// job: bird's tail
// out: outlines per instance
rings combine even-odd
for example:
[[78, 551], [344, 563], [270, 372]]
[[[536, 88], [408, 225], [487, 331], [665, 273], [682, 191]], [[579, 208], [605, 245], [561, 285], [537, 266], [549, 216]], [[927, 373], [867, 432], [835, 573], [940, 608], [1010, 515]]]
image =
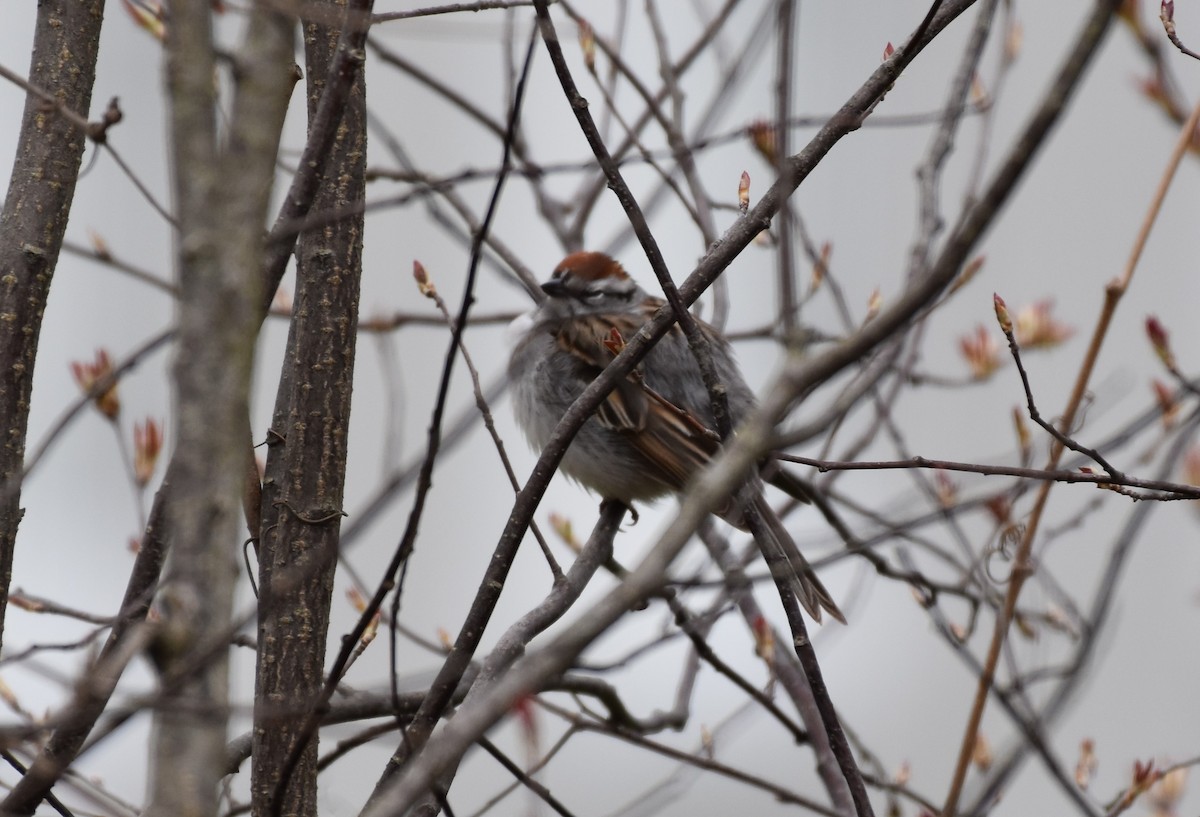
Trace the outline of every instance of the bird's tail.
[[765, 521], [768, 535], [764, 555], [773, 576], [782, 575], [791, 582], [800, 604], [816, 622], [821, 622], [822, 609], [843, 624], [847, 623], [846, 618], [795, 543], [792, 537], [760, 491], [756, 491], [756, 496], [752, 501], [761, 518]]

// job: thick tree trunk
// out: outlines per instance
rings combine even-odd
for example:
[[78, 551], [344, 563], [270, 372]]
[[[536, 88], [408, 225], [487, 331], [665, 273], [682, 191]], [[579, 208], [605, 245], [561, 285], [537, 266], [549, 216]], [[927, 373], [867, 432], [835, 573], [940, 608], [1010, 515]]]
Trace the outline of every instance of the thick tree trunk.
[[[9, 187], [0, 219], [0, 427], [4, 431], [0, 451], [0, 635], [2, 639], [17, 531], [21, 519], [20, 494], [34, 367], [46, 301], [67, 225], [86, 139], [85, 133], [55, 110], [56, 106], [35, 93], [28, 93]], [[90, 107], [104, 6], [103, 0], [47, 0], [39, 4], [29, 78], [30, 84], [50, 94], [62, 107], [86, 118]]]
[[216, 814], [219, 782], [224, 777], [228, 713], [228, 653], [232, 632], [232, 599], [237, 576], [249, 389], [255, 342], [261, 321], [263, 236], [281, 129], [295, 79], [292, 20], [258, 5], [250, 13], [244, 42], [233, 56], [235, 85], [228, 130], [219, 141], [217, 132], [211, 11], [207, 3], [174, 3], [167, 40], [172, 162], [179, 227], [178, 260], [180, 286], [179, 345], [175, 367], [177, 448], [171, 464], [172, 500], [166, 514], [172, 549], [160, 601], [163, 627], [155, 648], [162, 685], [162, 704], [156, 713], [149, 814], [153, 817], [208, 816]]
[[[314, 817], [317, 813], [317, 739], [309, 740], [292, 769], [285, 768], [308, 714], [322, 687], [331, 598], [340, 530], [360, 291], [363, 218], [360, 212], [301, 234], [297, 255], [297, 287], [286, 355], [268, 442], [270, 446], [262, 499], [262, 536], [259, 548], [260, 589], [252, 793], [255, 816], [270, 814], [282, 775], [289, 775], [273, 813]], [[364, 81], [361, 71], [352, 88], [312, 211], [322, 215], [362, 204], [365, 194], [366, 125]], [[339, 30], [311, 21], [304, 26], [310, 122], [315, 115], [339, 42]]]

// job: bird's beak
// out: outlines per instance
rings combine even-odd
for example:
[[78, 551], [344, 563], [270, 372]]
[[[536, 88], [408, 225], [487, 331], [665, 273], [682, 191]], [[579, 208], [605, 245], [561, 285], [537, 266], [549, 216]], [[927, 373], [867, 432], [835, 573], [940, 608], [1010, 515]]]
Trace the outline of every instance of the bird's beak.
[[544, 293], [551, 297], [557, 297], [565, 294], [566, 290], [565, 286], [561, 280], [557, 279], [551, 279], [541, 284], [541, 288]]

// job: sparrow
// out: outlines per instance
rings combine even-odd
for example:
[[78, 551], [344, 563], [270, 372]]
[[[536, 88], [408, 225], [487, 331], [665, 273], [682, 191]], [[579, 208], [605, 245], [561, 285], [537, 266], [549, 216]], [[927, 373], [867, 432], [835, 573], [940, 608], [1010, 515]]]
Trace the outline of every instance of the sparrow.
[[[628, 506], [683, 492], [692, 476], [704, 467], [720, 448], [708, 389], [682, 330], [676, 325], [650, 350], [633, 372], [621, 380], [579, 431], [561, 460], [560, 471], [607, 499], [620, 501]], [[564, 258], [541, 288], [548, 298], [532, 312], [513, 323], [514, 343], [508, 367], [515, 417], [534, 449], [543, 448], [567, 409], [665, 302], [642, 289], [616, 260], [599, 252], [576, 252]], [[781, 524], [768, 524], [770, 535], [777, 540], [802, 606], [819, 622], [822, 608], [844, 624], [845, 618]], [[740, 372], [728, 342], [711, 325], [695, 321], [708, 341], [717, 378], [725, 387], [730, 419], [736, 428], [756, 406], [755, 397]], [[801, 501], [810, 501], [804, 485], [770, 460], [762, 464], [758, 475]], [[746, 530], [745, 518], [736, 499], [714, 512], [735, 527]], [[776, 519], [759, 490], [754, 490], [756, 508]]]

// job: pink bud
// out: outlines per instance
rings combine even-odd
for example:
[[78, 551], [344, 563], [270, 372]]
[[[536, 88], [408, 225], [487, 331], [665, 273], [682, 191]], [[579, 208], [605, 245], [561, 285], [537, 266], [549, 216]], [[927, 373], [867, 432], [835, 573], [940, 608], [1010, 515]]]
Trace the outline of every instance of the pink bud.
[[997, 319], [1003, 331], [1007, 336], [1013, 332], [1013, 324], [1004, 301], [998, 294], [994, 294], [994, 307]]

